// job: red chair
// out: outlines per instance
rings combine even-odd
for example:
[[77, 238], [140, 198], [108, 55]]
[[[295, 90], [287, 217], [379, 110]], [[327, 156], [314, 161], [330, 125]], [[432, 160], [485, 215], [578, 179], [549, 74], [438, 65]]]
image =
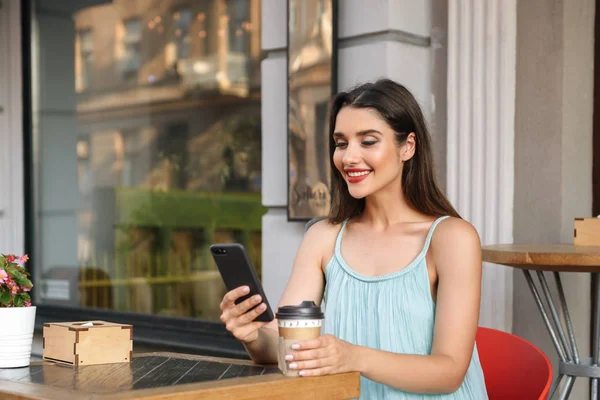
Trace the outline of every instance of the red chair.
[[547, 400], [553, 377], [551, 364], [547, 356], [538, 348], [529, 342], [517, 336], [501, 331], [483, 327], [479, 327], [477, 332], [476, 343], [488, 393], [489, 400], [509, 399], [514, 400]]

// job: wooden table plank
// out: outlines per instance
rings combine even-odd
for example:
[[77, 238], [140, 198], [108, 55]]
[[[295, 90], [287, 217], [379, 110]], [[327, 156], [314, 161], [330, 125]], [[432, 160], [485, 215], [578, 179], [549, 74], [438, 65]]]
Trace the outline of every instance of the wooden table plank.
[[213, 362], [204, 360], [206, 361], [200, 361], [186, 373], [180, 377], [176, 383], [179, 384], [193, 383], [200, 382], [213, 378], [216, 373], [211, 373], [212, 368], [208, 367], [208, 364]]
[[[74, 389], [91, 393], [113, 393], [116, 391], [130, 388], [133, 382], [130, 363], [122, 363], [120, 364], [114, 364], [114, 367], [109, 369], [103, 368], [97, 368], [101, 365], [92, 365], [83, 367], [79, 367], [80, 371], [77, 375], [77, 379], [71, 388], [69, 385], [63, 386], [68, 389]], [[54, 385], [58, 386], [56, 382]]]
[[[169, 358], [167, 361], [160, 365], [160, 368], [156, 368], [133, 383], [132, 390], [167, 386], [171, 386], [177, 383], [181, 377], [188, 373], [193, 367], [197, 366], [200, 362], [199, 360], [192, 360], [173, 358]], [[229, 364], [221, 364], [220, 365], [226, 366]]]
[[482, 255], [483, 261], [492, 263], [505, 265], [523, 269], [546, 271], [571, 272], [600, 272], [600, 247], [592, 246], [575, 246], [572, 244], [503, 244], [501, 245], [492, 245], [482, 247]]
[[109, 397], [94, 397], [94, 400], [127, 400], [141, 398], [148, 400], [193, 400], [216, 399], [241, 400], [273, 400], [277, 399], [302, 400], [321, 400], [352, 399], [360, 397], [359, 373], [354, 372], [320, 377], [300, 378], [292, 378], [281, 375], [264, 375], [257, 377], [215, 381], [197, 384], [181, 385], [169, 388], [161, 388], [114, 394]]
[[92, 394], [58, 388], [46, 385], [35, 384], [16, 381], [12, 381], [0, 380], [0, 399], [5, 400], [89, 400], [93, 400], [95, 396]]
[[134, 383], [138, 381], [162, 365], [169, 360], [169, 356], [161, 355], [156, 354], [158, 355], [142, 356], [134, 357], [131, 363], [132, 371], [131, 369], [132, 379]]
[[0, 399], [74, 399], [97, 400], [141, 398], [148, 399], [199, 399], [210, 398], [261, 399], [282, 398], [339, 399], [356, 398], [360, 395], [358, 373], [341, 374], [315, 378], [291, 378], [283, 376], [275, 366], [259, 366], [249, 361], [171, 353], [137, 354], [130, 363], [109, 364], [74, 367], [48, 362], [32, 363], [29, 368], [0, 369]]
[[29, 381], [34, 376], [40, 374], [43, 370], [42, 366], [37, 365], [24, 368], [16, 368], [0, 369], [0, 379], [4, 379], [14, 381]]

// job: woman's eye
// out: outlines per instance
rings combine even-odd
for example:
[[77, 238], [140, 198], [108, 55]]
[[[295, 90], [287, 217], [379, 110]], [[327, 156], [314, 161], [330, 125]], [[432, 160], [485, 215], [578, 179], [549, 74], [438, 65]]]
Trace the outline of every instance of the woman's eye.
[[377, 143], [377, 141], [364, 141], [361, 143], [365, 146], [371, 146]]
[[338, 148], [345, 147], [346, 145], [346, 143], [344, 142], [337, 142], [336, 144], [335, 142], [335, 147]]

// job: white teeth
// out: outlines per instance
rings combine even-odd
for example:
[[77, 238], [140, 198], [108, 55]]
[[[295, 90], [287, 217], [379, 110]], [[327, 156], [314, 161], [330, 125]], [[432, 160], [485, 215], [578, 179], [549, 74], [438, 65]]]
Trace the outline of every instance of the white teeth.
[[370, 173], [370, 171], [364, 171], [360, 172], [348, 172], [348, 175], [351, 177], [356, 177], [366, 175]]

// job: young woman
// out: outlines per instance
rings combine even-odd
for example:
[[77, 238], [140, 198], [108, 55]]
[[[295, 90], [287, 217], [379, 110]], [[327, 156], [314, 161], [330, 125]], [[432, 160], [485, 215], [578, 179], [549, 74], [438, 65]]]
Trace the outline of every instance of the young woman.
[[[479, 235], [474, 228], [461, 218], [436, 185], [430, 138], [422, 112], [412, 94], [401, 85], [386, 79], [362, 85], [350, 91], [338, 94], [333, 101], [330, 120], [330, 146], [333, 188], [331, 209], [328, 219], [316, 223], [307, 231], [299, 249], [288, 284], [279, 305], [299, 304], [302, 300], [325, 301], [325, 336], [302, 342], [294, 353], [286, 356], [290, 367], [298, 369], [303, 377], [355, 371], [361, 372], [361, 399], [488, 399], [475, 344], [480, 298], [482, 265]], [[275, 363], [277, 356], [277, 321], [266, 324], [252, 321], [266, 309], [264, 304], [250, 311], [262, 299], [253, 297], [236, 306], [233, 302], [247, 292], [247, 288], [240, 287], [226, 294], [221, 304], [222, 319], [229, 331], [244, 344], [252, 359], [259, 363]]]

